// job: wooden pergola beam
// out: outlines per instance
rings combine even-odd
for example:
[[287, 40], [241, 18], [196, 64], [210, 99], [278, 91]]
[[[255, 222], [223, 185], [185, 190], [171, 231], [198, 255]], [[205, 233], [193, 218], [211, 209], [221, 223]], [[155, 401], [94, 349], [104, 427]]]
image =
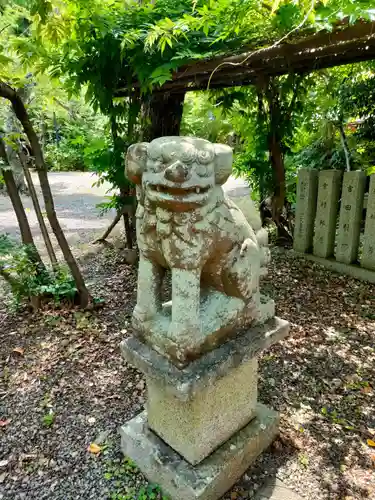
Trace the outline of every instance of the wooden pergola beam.
[[[209, 87], [213, 89], [251, 84], [260, 78], [283, 75], [291, 72], [298, 73], [306, 73], [316, 70], [375, 59], [375, 22], [369, 22], [359, 21], [354, 25], [347, 27], [341, 27], [332, 32], [320, 32], [289, 43], [275, 44], [265, 48], [232, 56], [221, 57], [199, 62], [193, 62], [182, 67], [173, 73], [172, 79], [153, 92], [168, 93], [181, 92], [197, 90], [205, 90]], [[124, 96], [129, 94], [128, 89], [118, 89], [117, 96]], [[134, 81], [133, 88], [139, 88], [139, 82]]]

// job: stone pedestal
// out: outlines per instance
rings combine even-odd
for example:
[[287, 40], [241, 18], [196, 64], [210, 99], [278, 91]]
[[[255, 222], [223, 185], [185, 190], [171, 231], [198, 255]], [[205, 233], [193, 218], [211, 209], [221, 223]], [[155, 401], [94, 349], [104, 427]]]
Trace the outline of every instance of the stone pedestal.
[[370, 181], [370, 185], [367, 203], [366, 217], [364, 239], [363, 252], [361, 260], [361, 266], [371, 270], [375, 270], [375, 174], [372, 174]]
[[129, 338], [122, 342], [121, 347], [124, 358], [145, 374], [148, 394], [147, 411], [121, 427], [123, 453], [134, 460], [148, 479], [159, 484], [163, 490], [177, 500], [210, 499], [215, 500], [225, 493], [243, 473], [257, 456], [271, 443], [277, 432], [278, 417], [276, 413], [257, 403], [257, 357], [260, 352], [288, 334], [289, 326], [287, 322], [275, 317], [262, 324], [238, 333], [236, 337], [200, 357], [183, 369], [179, 369], [166, 358], [136, 338]]
[[298, 173], [297, 194], [294, 242], [294, 251], [305, 253], [311, 250], [313, 240], [314, 222], [315, 218], [317, 198], [318, 176], [318, 170], [300, 169]]
[[164, 492], [168, 494], [173, 500], [216, 500], [222, 497], [243, 474], [260, 453], [271, 444], [278, 432], [278, 423], [279, 419], [277, 413], [260, 404], [256, 408], [255, 417], [250, 423], [239, 431], [216, 451], [195, 467], [185, 460], [153, 432], [148, 428], [146, 411], [142, 413], [130, 421], [120, 429], [123, 453], [135, 462], [150, 481], [161, 486]]
[[342, 171], [336, 170], [319, 171], [319, 180], [318, 195], [315, 224], [313, 251], [314, 255], [325, 258], [333, 257], [336, 232], [336, 228], [339, 198], [340, 198], [342, 179]]
[[[187, 137], [162, 137], [147, 143], [135, 144], [128, 148], [126, 160], [126, 176], [137, 185], [137, 241], [140, 255], [139, 262], [137, 299], [132, 322], [136, 337], [125, 340], [121, 345], [124, 358], [145, 374], [148, 393], [146, 411], [121, 428], [123, 453], [133, 459], [148, 479], [159, 484], [172, 500], [217, 499], [232, 486], [261, 451], [269, 445], [277, 432], [277, 414], [257, 403], [257, 357], [260, 352], [288, 334], [288, 323], [275, 317], [273, 301], [261, 295], [259, 278], [265, 275], [270, 258], [267, 232], [251, 226], [239, 208], [225, 196], [222, 186], [231, 174], [233, 151], [226, 145], [212, 144], [203, 139]], [[298, 188], [309, 198], [303, 213], [308, 217], [310, 236], [314, 217], [314, 173], [311, 184]], [[163, 277], [167, 268], [171, 271], [172, 302], [163, 304]]]
[[366, 174], [362, 171], [344, 172], [344, 174], [338, 233], [337, 241], [336, 256], [337, 261], [342, 262], [349, 265], [357, 259], [360, 234], [360, 230], [362, 214]]

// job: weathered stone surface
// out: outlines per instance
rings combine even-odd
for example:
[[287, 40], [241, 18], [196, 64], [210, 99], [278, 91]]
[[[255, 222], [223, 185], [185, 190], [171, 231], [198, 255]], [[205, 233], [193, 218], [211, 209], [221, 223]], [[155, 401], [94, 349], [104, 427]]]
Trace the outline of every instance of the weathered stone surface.
[[224, 193], [240, 208], [250, 225], [256, 232], [261, 229], [262, 225], [259, 208], [258, 209], [251, 197], [251, 190], [247, 181], [242, 178], [235, 178], [231, 175], [223, 186]]
[[318, 196], [316, 213], [313, 249], [314, 255], [324, 258], [333, 256], [335, 243], [337, 216], [338, 214], [338, 204], [341, 192], [342, 179], [343, 171], [335, 170], [325, 170], [319, 172]]
[[369, 196], [368, 194], [367, 205], [364, 238], [362, 258], [361, 259], [361, 266], [368, 269], [375, 270], [375, 174], [373, 174], [370, 179]]
[[[133, 317], [133, 325], [139, 338], [150, 345], [158, 352], [172, 361], [179, 368], [186, 366], [188, 361], [192, 361], [200, 355], [211, 350], [222, 343], [223, 339], [227, 339], [236, 334], [248, 324], [260, 324], [274, 317], [275, 311], [274, 301], [265, 296], [260, 295], [256, 313], [257, 319], [253, 318], [254, 308], [252, 304], [244, 308], [241, 300], [235, 297], [230, 297], [212, 290], [210, 294], [202, 294], [200, 298], [199, 315], [200, 329], [195, 338], [201, 342], [195, 345], [200, 347], [196, 350], [191, 343], [182, 361], [178, 360], [174, 353], [179, 346], [167, 336], [172, 318], [172, 301], [164, 303], [160, 313], [155, 316], [152, 322], [142, 323]], [[184, 307], [184, 303], [178, 294], [174, 302], [179, 304], [180, 309]], [[176, 286], [176, 292], [180, 289]]]
[[221, 345], [216, 349], [205, 354], [182, 369], [178, 369], [174, 364], [138, 339], [133, 337], [125, 339], [121, 344], [122, 353], [126, 361], [144, 373], [147, 378], [152, 378], [164, 386], [165, 391], [183, 401], [189, 401], [206, 388], [215, 384], [217, 380], [228, 375], [232, 371], [253, 358], [276, 342], [286, 337], [289, 331], [289, 322], [276, 317], [262, 324], [241, 332], [234, 338]]
[[[232, 150], [228, 146], [210, 143], [202, 139], [183, 137], [163, 137], [148, 143], [135, 144], [128, 149], [126, 171], [128, 178], [137, 184], [138, 201], [137, 218], [137, 239], [140, 252], [137, 304], [133, 314], [135, 328], [145, 340], [181, 367], [194, 357], [224, 341], [231, 332], [259, 318], [260, 310], [259, 278], [269, 260], [266, 235], [264, 231], [255, 232], [239, 208], [223, 194], [222, 185], [230, 175], [232, 164]], [[172, 269], [172, 302], [171, 315], [166, 314], [162, 307], [161, 282], [166, 268]], [[212, 329], [205, 328], [211, 321]]]
[[311, 250], [313, 242], [314, 221], [315, 219], [317, 198], [318, 178], [318, 174], [317, 170], [303, 169], [298, 170], [297, 197], [295, 223], [294, 240], [294, 250], [305, 253]]
[[147, 404], [148, 426], [170, 446], [189, 462], [194, 465], [200, 462], [226, 441], [236, 432], [249, 423], [254, 416], [257, 400], [257, 359], [253, 358], [247, 361], [206, 387], [193, 398], [186, 402], [169, 393], [164, 384], [159, 382], [152, 378], [147, 379], [148, 398]]
[[289, 252], [285, 255], [289, 255], [292, 259], [296, 256], [306, 259], [319, 264], [340, 274], [345, 274], [362, 281], [367, 281], [371, 283], [375, 283], [375, 272], [355, 264], [350, 265], [339, 262], [332, 258], [328, 259], [321, 258], [311, 254], [305, 254], [294, 252]]
[[141, 470], [150, 481], [159, 484], [165, 493], [170, 495], [173, 500], [217, 500], [237, 481], [261, 452], [268, 447], [277, 434], [278, 420], [278, 414], [259, 403], [256, 410], [256, 417], [217, 450], [198, 465], [193, 466], [181, 458], [179, 454], [169, 447], [147, 427], [147, 419], [145, 411], [130, 421], [120, 429], [122, 448], [123, 453], [135, 461]]
[[337, 260], [346, 264], [350, 264], [357, 260], [359, 242], [362, 213], [366, 176], [363, 171], [344, 172], [340, 212], [336, 251], [335, 254]]

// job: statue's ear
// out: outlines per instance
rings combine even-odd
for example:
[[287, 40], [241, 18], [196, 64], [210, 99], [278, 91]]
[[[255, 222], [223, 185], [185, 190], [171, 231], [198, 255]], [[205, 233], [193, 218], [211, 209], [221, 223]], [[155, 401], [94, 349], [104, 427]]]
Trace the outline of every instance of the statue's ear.
[[141, 184], [142, 180], [142, 175], [146, 168], [147, 158], [147, 149], [149, 143], [145, 142], [137, 143], [132, 145], [128, 148], [126, 157], [125, 166], [125, 174], [127, 178], [135, 184]]
[[215, 154], [215, 183], [219, 185], [224, 184], [230, 175], [232, 170], [233, 154], [232, 148], [226, 145], [220, 144], [214, 144]]

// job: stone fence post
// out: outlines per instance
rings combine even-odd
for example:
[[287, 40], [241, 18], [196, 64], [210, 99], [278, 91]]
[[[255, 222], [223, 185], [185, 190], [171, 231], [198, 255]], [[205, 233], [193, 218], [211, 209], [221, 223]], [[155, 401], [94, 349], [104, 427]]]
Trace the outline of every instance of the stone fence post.
[[313, 241], [314, 222], [316, 210], [318, 179], [318, 171], [309, 169], [300, 169], [298, 173], [297, 194], [296, 214], [294, 238], [294, 251], [305, 253], [311, 249]]
[[353, 171], [344, 173], [338, 232], [336, 254], [336, 260], [346, 264], [350, 264], [357, 260], [360, 234], [366, 176], [363, 171]]
[[375, 270], [375, 174], [372, 174], [370, 181], [370, 185], [368, 198], [367, 205], [366, 215], [365, 230], [364, 239], [363, 252], [361, 260], [361, 266], [368, 269]]
[[342, 179], [343, 171], [335, 170], [324, 170], [319, 172], [319, 180], [318, 195], [315, 224], [313, 251], [314, 255], [324, 258], [328, 258], [333, 255], [335, 242], [337, 217], [338, 211], [338, 204], [341, 192]]

